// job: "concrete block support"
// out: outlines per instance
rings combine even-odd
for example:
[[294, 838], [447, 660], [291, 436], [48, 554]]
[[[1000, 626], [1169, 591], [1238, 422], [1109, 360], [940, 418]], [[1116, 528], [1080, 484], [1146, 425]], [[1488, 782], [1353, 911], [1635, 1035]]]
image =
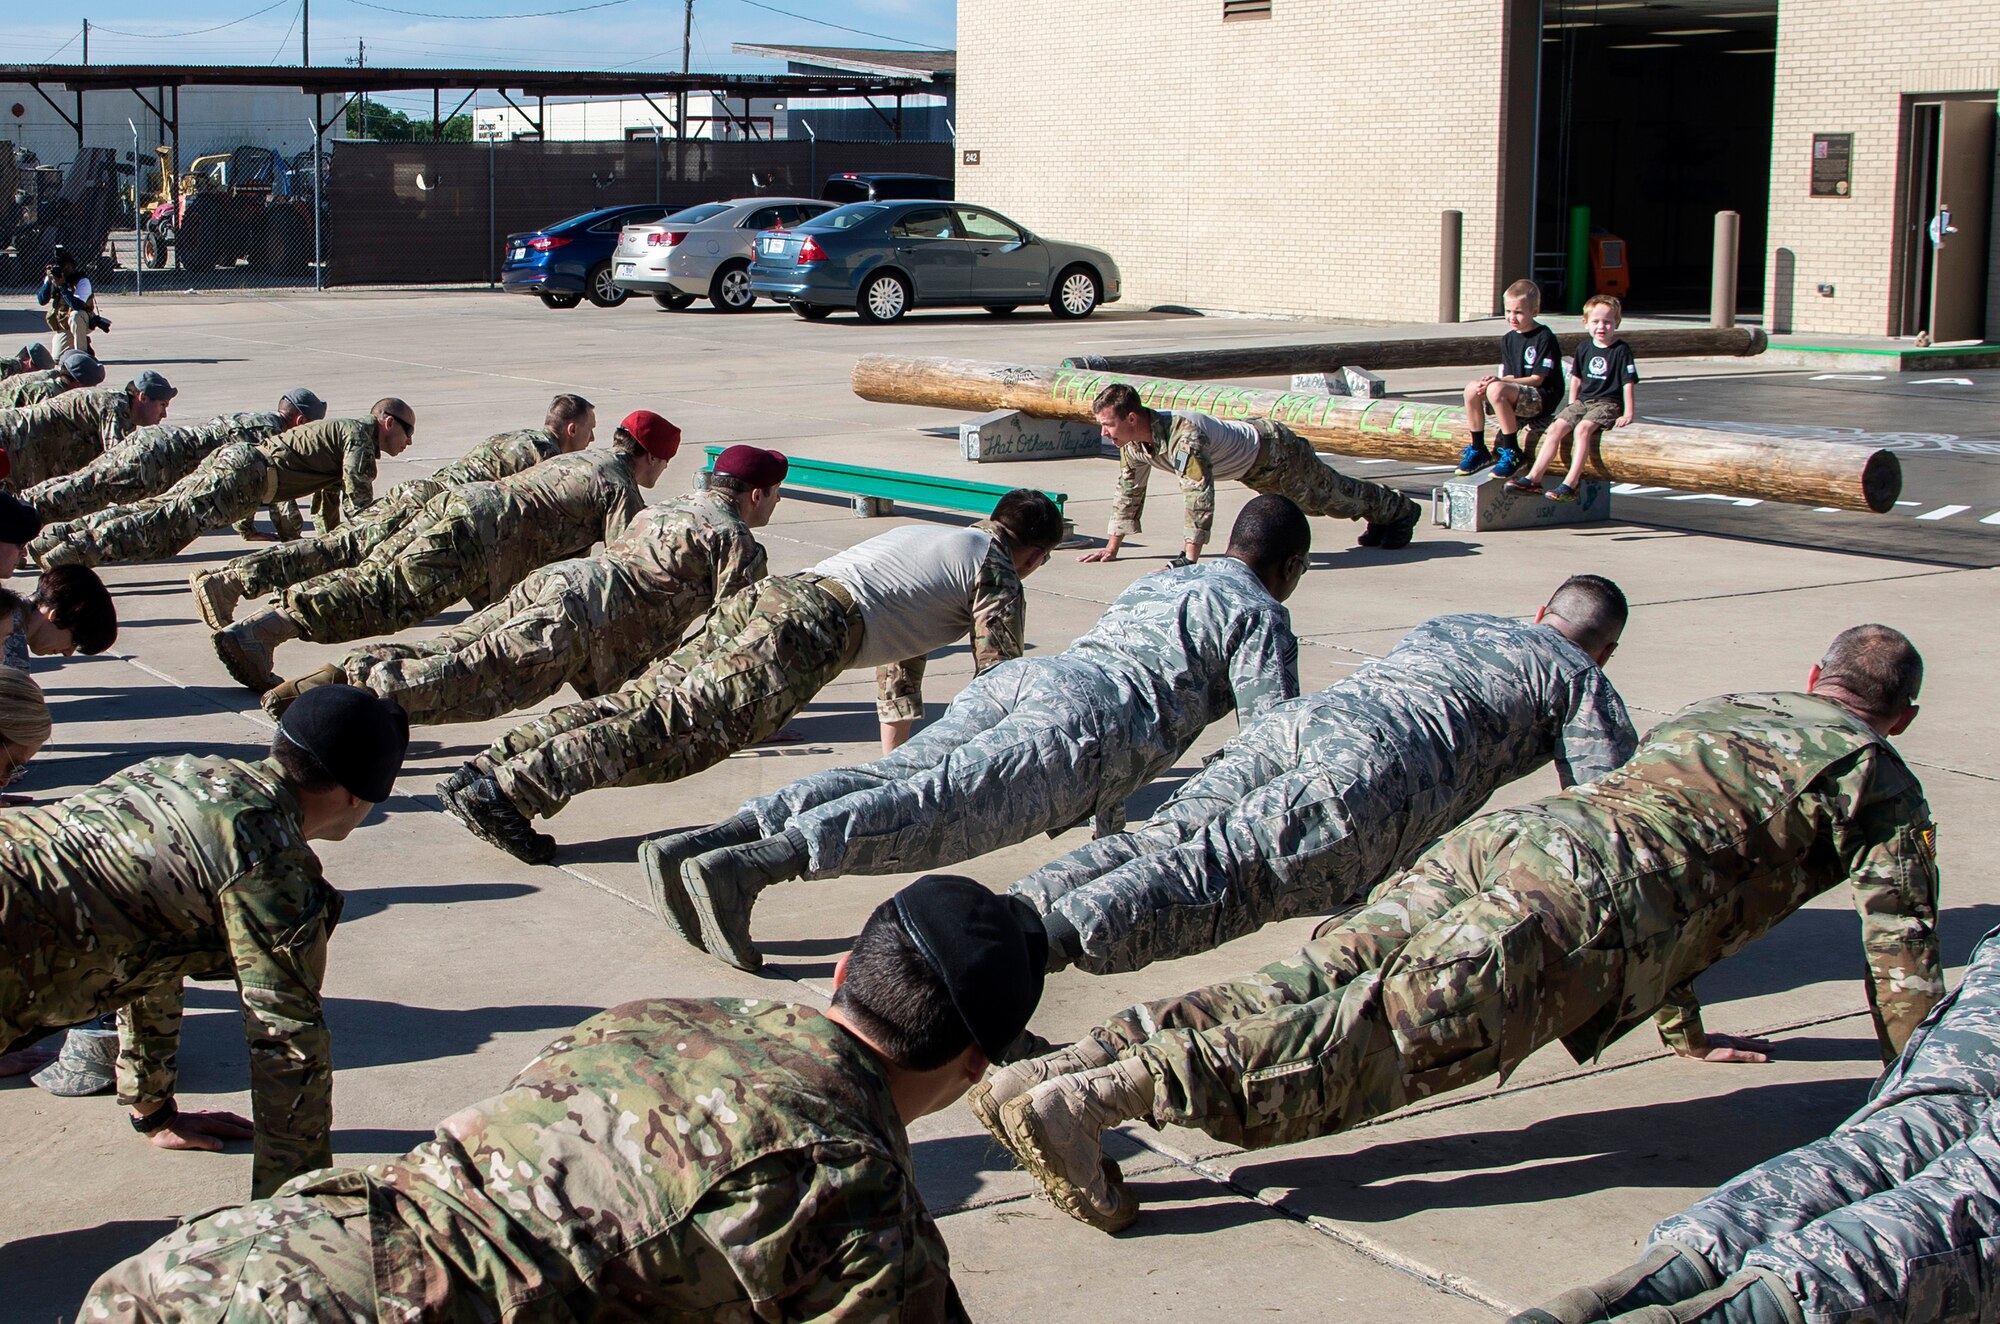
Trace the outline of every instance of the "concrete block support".
[[1100, 455], [1104, 449], [1100, 430], [1094, 425], [1029, 416], [1015, 410], [995, 410], [966, 420], [960, 424], [961, 459], [976, 463]]
[[1488, 532], [1561, 526], [1608, 521], [1610, 517], [1610, 485], [1599, 480], [1586, 480], [1575, 503], [1554, 502], [1541, 495], [1512, 492], [1506, 489], [1505, 480], [1489, 473], [1449, 478], [1432, 492], [1432, 522], [1437, 526], [1460, 532]]

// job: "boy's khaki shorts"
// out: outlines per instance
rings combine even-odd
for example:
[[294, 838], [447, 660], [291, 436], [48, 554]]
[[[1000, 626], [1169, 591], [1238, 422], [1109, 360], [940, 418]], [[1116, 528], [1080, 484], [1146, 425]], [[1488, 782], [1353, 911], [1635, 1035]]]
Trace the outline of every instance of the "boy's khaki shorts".
[[1573, 400], [1563, 408], [1557, 416], [1556, 421], [1569, 423], [1573, 427], [1579, 423], [1587, 421], [1598, 425], [1606, 430], [1612, 429], [1623, 412], [1622, 403], [1615, 399]]
[[[1523, 420], [1533, 420], [1541, 418], [1544, 412], [1543, 398], [1540, 388], [1523, 384], [1517, 384], [1512, 387], [1516, 394], [1513, 401], [1517, 418]], [[1494, 414], [1493, 402], [1487, 399], [1484, 406], [1486, 415]]]

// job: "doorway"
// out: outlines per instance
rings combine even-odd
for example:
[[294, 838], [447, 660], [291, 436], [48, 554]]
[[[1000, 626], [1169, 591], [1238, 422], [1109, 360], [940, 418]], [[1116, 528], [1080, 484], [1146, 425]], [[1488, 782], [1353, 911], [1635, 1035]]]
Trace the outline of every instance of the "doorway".
[[1995, 152], [1996, 102], [1992, 94], [1945, 98], [1910, 99], [1906, 102], [1904, 125], [1904, 182], [1899, 209], [1901, 265], [1897, 335], [1927, 335], [1932, 342], [1979, 341], [1985, 338]]

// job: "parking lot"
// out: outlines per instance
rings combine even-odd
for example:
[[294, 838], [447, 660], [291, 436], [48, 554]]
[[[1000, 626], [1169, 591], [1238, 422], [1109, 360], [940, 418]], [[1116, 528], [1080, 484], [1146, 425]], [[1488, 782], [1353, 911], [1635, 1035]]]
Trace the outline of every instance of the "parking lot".
[[[1712, 1028], [1776, 1038], [1781, 1057], [1766, 1067], [1676, 1061], [1643, 1029], [1588, 1064], [1544, 1051], [1515, 1074], [1323, 1141], [1245, 1155], [1192, 1132], [1130, 1129], [1115, 1144], [1148, 1209], [1136, 1228], [1110, 1239], [1053, 1211], [959, 1105], [912, 1128], [921, 1179], [972, 1315], [992, 1319], [1051, 1308], [1106, 1324], [1192, 1314], [1487, 1320], [1628, 1262], [1654, 1222], [1742, 1169], [1826, 1131], [1859, 1104], [1879, 1065], [1864, 1001], [1858, 924], [1846, 894], [1830, 893], [1701, 980]], [[1839, 628], [1877, 619], [1907, 630], [1928, 658], [1922, 718], [1898, 743], [1924, 781], [1940, 825], [1946, 958], [1953, 971], [2000, 916], [2000, 887], [1974, 864], [1999, 834], [2000, 734], [1986, 668], [2000, 571], [2000, 372], [1957, 371], [1868, 378], [1736, 361], [1642, 363], [1641, 415], [1897, 448], [1909, 504], [1879, 518], [1665, 491], [1619, 492], [1611, 523], [1518, 533], [1457, 534], [1424, 526], [1400, 554], [1355, 548], [1355, 526], [1316, 520], [1313, 568], [1291, 604], [1305, 689], [1333, 684], [1427, 616], [1460, 610], [1529, 615], [1566, 574], [1601, 572], [1624, 586], [1635, 613], [1611, 671], [1642, 729], [1698, 697], [1796, 686]], [[861, 402], [847, 386], [857, 356], [879, 351], [1051, 365], [1069, 354], [1401, 336], [1430, 329], [1175, 316], [1114, 304], [1087, 321], [919, 312], [892, 326], [802, 321], [785, 310], [546, 309], [533, 298], [480, 291], [125, 300], [100, 346], [113, 375], [156, 366], [181, 388], [175, 419], [269, 406], [288, 386], [311, 385], [343, 416], [396, 393], [418, 411], [415, 446], [382, 466], [381, 485], [428, 471], [488, 433], [534, 424], [554, 391], [580, 391], [597, 403], [602, 430], [632, 408], [657, 409], [684, 428], [687, 444], [659, 492], [690, 486], [703, 445], [750, 441], [797, 455], [1062, 491], [1081, 532], [1102, 532], [1117, 474], [1106, 458], [970, 465], [959, 460], [954, 413]], [[825, 691], [783, 742], [755, 747], [684, 783], [588, 795], [547, 825], [564, 847], [554, 867], [526, 867], [475, 840], [439, 811], [431, 784], [511, 723], [423, 729], [380, 817], [321, 856], [348, 904], [330, 954], [325, 997], [337, 1064], [334, 1149], [343, 1164], [402, 1152], [457, 1107], [496, 1092], [544, 1041], [605, 1006], [642, 995], [826, 998], [834, 959], [898, 876], [784, 884], [757, 911], [767, 974], [745, 976], [679, 944], [652, 918], [634, 851], [643, 836], [713, 821], [804, 772], [865, 759], [875, 743], [872, 678], [851, 672]], [[109, 1100], [58, 1098], [0, 1080], [0, 1275], [8, 1319], [47, 1320], [73, 1310], [95, 1273], [191, 1214], [246, 1196], [250, 1154], [174, 1155], [140, 1144]], [[45, 672], [57, 733], [21, 790], [56, 798], [144, 757], [190, 750], [254, 756], [271, 724], [222, 670], [185, 592], [186, 575], [242, 551], [235, 535], [210, 534], [172, 562], [107, 568], [124, 620], [116, 649]], [[1062, 1040], [1124, 1005], [1245, 971], [1297, 949], [1311, 923], [1280, 924], [1206, 955], [1105, 979], [1069, 971], [1053, 978], [1034, 1028]], [[1065, 551], [1028, 582], [1030, 649], [1055, 652], [1085, 630], [1124, 586], [1178, 550], [1178, 498], [1156, 482], [1146, 534], [1116, 564], [1082, 564]], [[192, 988], [180, 1069], [187, 1104], [247, 1109], [245, 1051], [232, 988]], [[886, 527], [832, 499], [788, 499], [763, 537], [774, 574], [801, 569]], [[1079, 830], [981, 856], [963, 871], [1000, 888], [1084, 838]], [[1235, 729], [1227, 719], [1131, 806], [1135, 821]], [[927, 696], [933, 717], [972, 673], [963, 647], [932, 661]], [[1448, 391], [1465, 371], [1389, 373], [1392, 392]], [[1421, 492], [1439, 473], [1381, 463], [1357, 471]], [[1549, 771], [1502, 789], [1494, 803], [1514, 803], [1556, 788]], [[288, 645], [286, 666], [304, 672], [340, 650]], [[35, 334], [26, 313], [4, 312], [0, 346]], [[1225, 526], [1247, 494], [1219, 493]]]

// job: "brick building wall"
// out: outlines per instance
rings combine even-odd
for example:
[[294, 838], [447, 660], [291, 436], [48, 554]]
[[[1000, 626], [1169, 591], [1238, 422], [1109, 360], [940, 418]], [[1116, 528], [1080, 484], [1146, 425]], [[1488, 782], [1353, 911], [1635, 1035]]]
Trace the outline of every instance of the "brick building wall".
[[1464, 212], [1463, 309], [1468, 318], [1495, 310], [1494, 291], [1518, 273], [1497, 271], [1503, 5], [1500, 0], [1273, 0], [1269, 20], [1223, 21], [1224, 0], [959, 0], [959, 150], [979, 152], [979, 163], [957, 169], [958, 197], [995, 206], [1049, 235], [1103, 246], [1118, 260], [1132, 302], [1340, 318], [1430, 321], [1437, 314], [1439, 213], [1448, 208]]
[[[1897, 331], [1898, 221], [1903, 179], [1902, 143], [1905, 95], [1993, 91], [2000, 86], [2000, 5], [1987, 0], [1780, 0], [1765, 310], [1769, 324], [1798, 333], [1881, 335]], [[1813, 198], [1808, 189], [1813, 134], [1853, 133], [1852, 189], [1845, 198]], [[1994, 244], [1989, 261], [1987, 335], [2000, 335], [2000, 244]], [[1816, 293], [1822, 282], [1834, 286], [1833, 298]]]

